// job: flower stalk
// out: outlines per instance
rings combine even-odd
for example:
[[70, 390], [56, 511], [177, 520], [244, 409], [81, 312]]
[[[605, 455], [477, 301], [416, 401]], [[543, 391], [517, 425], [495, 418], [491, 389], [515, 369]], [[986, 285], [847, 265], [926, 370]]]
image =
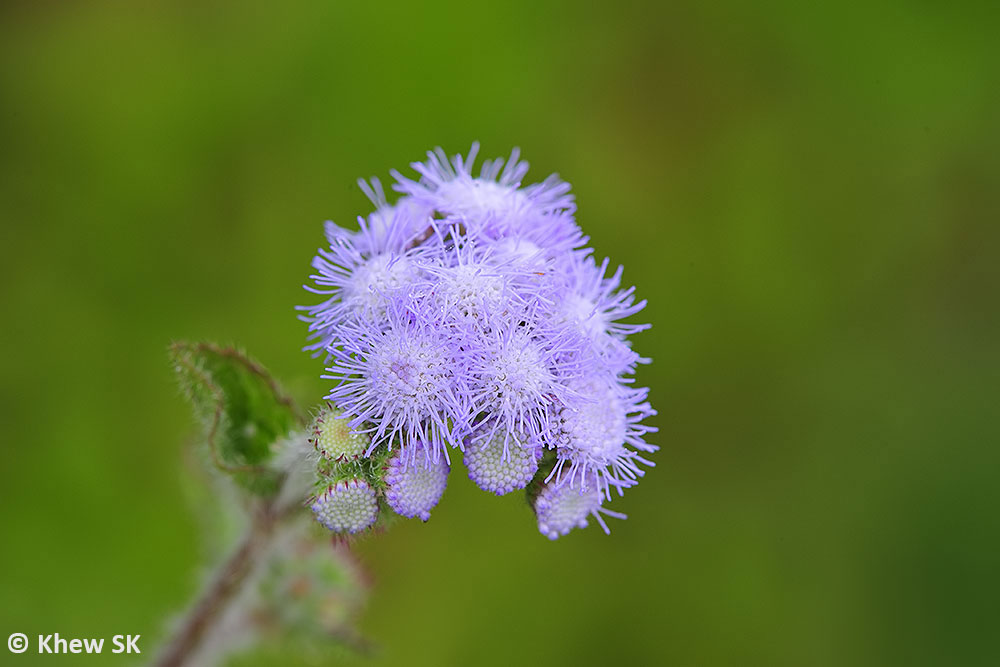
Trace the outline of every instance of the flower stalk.
[[271, 541], [276, 533], [276, 524], [289, 513], [281, 511], [275, 499], [258, 505], [251, 513], [251, 519], [246, 532], [238, 547], [222, 565], [192, 607], [185, 615], [155, 663], [156, 667], [180, 667], [191, 664], [198, 652], [239, 593], [269, 549]]

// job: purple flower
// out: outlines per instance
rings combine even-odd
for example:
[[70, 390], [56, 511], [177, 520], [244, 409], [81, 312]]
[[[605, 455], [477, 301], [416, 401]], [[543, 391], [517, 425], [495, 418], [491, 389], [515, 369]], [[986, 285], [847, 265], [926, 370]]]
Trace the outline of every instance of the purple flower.
[[339, 431], [317, 445], [336, 465], [353, 459], [356, 443], [369, 443], [361, 456], [385, 461], [386, 500], [400, 515], [425, 517], [443, 490], [450, 449], [462, 449], [470, 477], [484, 490], [501, 495], [518, 488], [543, 486], [534, 507], [546, 517], [544, 533], [558, 535], [592, 515], [611, 514], [600, 506], [613, 488], [620, 493], [639, 482], [655, 448], [643, 438], [655, 429], [642, 422], [656, 413], [647, 401], [648, 390], [632, 386], [637, 365], [650, 362], [633, 350], [631, 337], [649, 326], [630, 321], [646, 304], [621, 284], [622, 268], [609, 272], [610, 260], [596, 262], [574, 217], [576, 204], [567, 184], [554, 175], [537, 184], [523, 184], [528, 168], [515, 148], [508, 159], [489, 160], [475, 170], [478, 143], [465, 155], [448, 156], [438, 148], [423, 163], [414, 163], [415, 180], [392, 171], [400, 198], [390, 203], [378, 179], [358, 182], [375, 207], [354, 232], [327, 223], [327, 244], [314, 259], [311, 291], [323, 297], [322, 303], [301, 308], [312, 341], [306, 348], [327, 356], [327, 378], [336, 382], [326, 398], [343, 414], [342, 426], [359, 439], [351, 442]]
[[[318, 340], [307, 348], [323, 351], [339, 339], [339, 326], [352, 322], [377, 322], [385, 317], [390, 292], [418, 281], [422, 275], [416, 261], [421, 252], [405, 249], [405, 236], [393, 233], [408, 222], [399, 216], [393, 216], [388, 238], [376, 241], [373, 229], [362, 219], [358, 219], [362, 230], [354, 234], [327, 222], [326, 229], [330, 245], [328, 249], [321, 249], [312, 266], [318, 272], [310, 277], [317, 287], [306, 286], [307, 290], [330, 298], [316, 306], [301, 308], [307, 314], [302, 318], [309, 323], [312, 337]], [[374, 253], [369, 249], [376, 244], [381, 250]]]
[[446, 232], [437, 227], [434, 233], [434, 246], [440, 253], [426, 252], [418, 264], [425, 277], [425, 282], [414, 286], [413, 292], [423, 294], [427, 301], [427, 309], [440, 319], [442, 326], [455, 326], [464, 324], [481, 325], [489, 317], [512, 310], [519, 311], [535, 300], [543, 300], [548, 286], [537, 282], [532, 273], [499, 256], [494, 243], [468, 234], [460, 236], [453, 227]]
[[645, 300], [636, 302], [634, 295], [635, 288], [620, 289], [623, 267], [619, 266], [612, 276], [606, 276], [610, 260], [605, 258], [599, 266], [592, 256], [578, 253], [566, 254], [560, 267], [564, 286], [559, 312], [565, 320], [572, 322], [591, 339], [598, 340], [606, 335], [621, 339], [649, 328], [649, 324], [630, 324], [619, 321], [641, 311], [647, 305]]
[[388, 303], [384, 322], [360, 320], [344, 330], [340, 346], [327, 348], [334, 362], [325, 378], [337, 380], [338, 384], [326, 397], [352, 417], [350, 424], [354, 430], [370, 434], [372, 442], [369, 453], [382, 442], [394, 443], [403, 448], [427, 442], [429, 455], [436, 460], [443, 453], [447, 459], [446, 444], [455, 445], [460, 438], [465, 416], [464, 401], [467, 391], [464, 387], [460, 361], [461, 352], [450, 337], [442, 335], [435, 322], [422, 318], [409, 299], [391, 298]]
[[533, 505], [537, 517], [539, 530], [542, 534], [553, 540], [568, 533], [574, 528], [583, 528], [587, 526], [589, 517], [595, 518], [607, 535], [611, 533], [602, 515], [626, 520], [626, 515], [603, 508], [602, 503], [604, 497], [599, 490], [596, 480], [589, 480], [589, 483], [565, 484], [556, 484], [548, 483], [543, 485], [535, 499]]
[[358, 238], [358, 246], [366, 253], [377, 254], [389, 251], [398, 251], [425, 232], [431, 224], [433, 209], [409, 197], [402, 197], [393, 205], [388, 204], [380, 181], [373, 177], [369, 183], [362, 179], [357, 180], [359, 186], [375, 207], [361, 228], [364, 233]]
[[527, 163], [519, 159], [519, 149], [515, 148], [506, 162], [501, 158], [484, 161], [477, 178], [473, 172], [479, 144], [474, 142], [466, 158], [458, 154], [450, 160], [440, 148], [427, 153], [427, 162], [410, 164], [420, 176], [419, 181], [414, 181], [393, 170], [392, 174], [397, 182], [394, 189], [446, 215], [456, 215], [471, 222], [480, 222], [487, 218], [503, 221], [531, 215], [552, 215], [564, 212], [574, 213], [576, 207], [568, 185], [553, 175], [541, 183], [521, 188], [521, 182], [529, 167]]
[[537, 315], [537, 310], [533, 308], [522, 311], [506, 312], [487, 320], [486, 328], [473, 343], [466, 345], [471, 417], [490, 439], [498, 430], [505, 435], [518, 431], [535, 438], [547, 430], [551, 407], [564, 404], [575, 396], [575, 392], [567, 383], [568, 379], [579, 376], [583, 371], [579, 363], [580, 341], [573, 331], [564, 327], [551, 327]]
[[659, 448], [645, 442], [642, 436], [657, 429], [641, 424], [643, 419], [656, 413], [645, 400], [648, 390], [632, 388], [619, 382], [612, 376], [596, 373], [590, 377], [572, 383], [580, 397], [562, 408], [552, 422], [552, 428], [546, 434], [546, 445], [556, 450], [557, 461], [546, 480], [554, 479], [556, 485], [565, 483], [587, 489], [595, 479], [599, 490], [610, 498], [610, 487], [615, 487], [621, 495], [623, 489], [634, 486], [645, 473], [638, 465], [654, 466], [641, 454], [654, 452]]

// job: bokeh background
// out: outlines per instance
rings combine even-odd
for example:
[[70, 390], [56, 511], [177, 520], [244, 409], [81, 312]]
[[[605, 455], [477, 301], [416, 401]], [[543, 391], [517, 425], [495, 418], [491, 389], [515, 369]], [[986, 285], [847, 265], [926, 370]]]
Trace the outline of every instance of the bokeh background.
[[[1000, 162], [998, 14], [994, 3], [612, 3], [538, 2], [470, 3], [252, 2], [7, 2], [0, 11], [0, 633], [139, 634], [147, 652], [163, 634], [163, 620], [193, 596], [204, 559], [200, 515], [218, 512], [211, 497], [192, 495], [187, 443], [193, 427], [164, 352], [171, 339], [206, 339], [243, 344], [309, 406], [325, 393], [319, 362], [300, 351], [306, 331], [293, 314], [326, 218], [347, 224], [368, 207], [354, 180], [404, 167], [437, 144], [454, 154], [478, 139], [488, 157], [521, 146], [537, 180], [556, 170], [574, 185], [582, 227], [650, 301], [637, 347], [656, 361], [639, 373], [660, 413], [656, 470], [612, 507], [630, 514], [607, 538], [594, 526], [553, 543], [540, 536], [521, 496], [496, 500], [457, 473], [431, 523], [407, 522], [357, 548], [376, 582], [360, 628], [382, 648], [356, 665], [998, 665], [1000, 533], [1000, 307]], [[61, 664], [73, 658], [9, 655], [0, 646], [0, 665]], [[88, 664], [124, 664], [120, 656], [102, 655]]]

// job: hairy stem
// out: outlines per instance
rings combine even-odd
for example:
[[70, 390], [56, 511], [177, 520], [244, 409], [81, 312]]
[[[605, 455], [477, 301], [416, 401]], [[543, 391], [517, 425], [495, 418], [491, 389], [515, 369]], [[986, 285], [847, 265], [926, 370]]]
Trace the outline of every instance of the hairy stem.
[[266, 553], [279, 520], [288, 514], [281, 512], [277, 502], [273, 501], [255, 508], [246, 533], [235, 552], [225, 562], [188, 612], [154, 664], [158, 667], [180, 667], [187, 664], [197, 653], [203, 642], [218, 622], [222, 619], [229, 604], [237, 595], [262, 555]]

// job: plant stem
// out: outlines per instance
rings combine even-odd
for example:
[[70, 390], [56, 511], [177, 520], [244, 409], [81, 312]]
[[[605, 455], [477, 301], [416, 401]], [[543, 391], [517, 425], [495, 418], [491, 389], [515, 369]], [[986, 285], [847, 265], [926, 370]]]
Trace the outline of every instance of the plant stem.
[[154, 667], [181, 667], [189, 662], [203, 645], [203, 641], [222, 618], [229, 604], [239, 592], [262, 555], [266, 553], [277, 524], [283, 515], [276, 500], [254, 508], [248, 529], [238, 548], [221, 567], [195, 604], [190, 609], [156, 661]]

